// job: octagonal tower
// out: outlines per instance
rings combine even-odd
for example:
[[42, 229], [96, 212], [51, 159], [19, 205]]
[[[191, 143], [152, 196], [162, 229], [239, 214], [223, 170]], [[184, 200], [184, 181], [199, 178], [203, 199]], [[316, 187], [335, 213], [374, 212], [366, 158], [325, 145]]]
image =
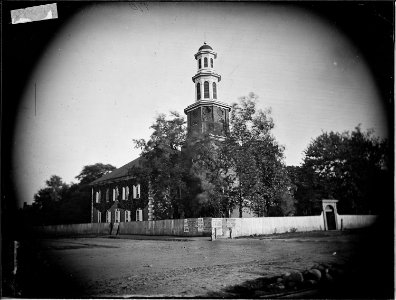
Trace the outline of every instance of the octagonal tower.
[[195, 59], [197, 60], [197, 73], [192, 77], [195, 87], [195, 102], [187, 107], [184, 111], [187, 116], [187, 123], [188, 137], [191, 138], [198, 137], [204, 134], [208, 134], [216, 138], [221, 138], [227, 135], [229, 127], [229, 113], [231, 109], [231, 106], [218, 100], [219, 96], [218, 91], [219, 91], [218, 87], [221, 77], [214, 69], [214, 61], [217, 57], [217, 53], [213, 51], [212, 47], [204, 43], [195, 55]]

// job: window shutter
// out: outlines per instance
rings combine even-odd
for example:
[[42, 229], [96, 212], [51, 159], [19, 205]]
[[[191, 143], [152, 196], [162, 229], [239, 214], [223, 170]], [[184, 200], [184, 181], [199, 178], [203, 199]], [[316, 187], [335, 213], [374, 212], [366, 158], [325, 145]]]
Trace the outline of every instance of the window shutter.
[[217, 87], [215, 82], [213, 82], [213, 98], [216, 99], [217, 99]]
[[197, 89], [197, 99], [200, 100], [201, 98], [200, 83], [197, 83], [196, 87]]

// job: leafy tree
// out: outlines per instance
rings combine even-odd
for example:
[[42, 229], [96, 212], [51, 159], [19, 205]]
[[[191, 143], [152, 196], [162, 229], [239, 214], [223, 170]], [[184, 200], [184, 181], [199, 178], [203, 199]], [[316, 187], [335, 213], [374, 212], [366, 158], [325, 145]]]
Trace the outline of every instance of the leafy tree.
[[183, 166], [181, 150], [186, 137], [185, 118], [177, 112], [171, 112], [169, 117], [163, 114], [159, 115], [152, 126], [153, 132], [148, 141], [142, 140], [134, 140], [136, 147], [142, 149], [143, 167], [135, 167], [130, 170], [131, 174], [142, 177], [150, 183], [150, 188], [154, 201], [154, 208], [155, 218], [161, 219], [177, 217], [180, 211], [179, 207], [180, 201], [181, 189], [186, 187], [183, 179], [185, 172]]
[[39, 190], [34, 196], [34, 200], [37, 205], [42, 208], [43, 206], [48, 205], [53, 202], [57, 202], [61, 200], [64, 192], [68, 187], [67, 184], [62, 181], [61, 177], [60, 177], [56, 175], [52, 175], [49, 180], [46, 180], [46, 187]]
[[389, 190], [389, 184], [387, 166], [389, 162], [388, 153], [388, 142], [373, 135], [373, 129], [363, 132], [358, 125], [354, 131], [341, 133], [333, 132], [325, 132], [312, 141], [306, 150], [303, 164], [298, 171], [298, 179], [296, 196], [299, 202], [299, 213], [305, 213], [309, 204], [308, 198], [312, 200], [319, 200], [328, 198], [339, 200], [338, 209], [341, 213], [376, 213], [379, 208], [376, 200], [381, 193]]
[[73, 183], [69, 185], [63, 182], [60, 176], [52, 175], [49, 180], [46, 180], [46, 186], [38, 191], [34, 196], [34, 201], [32, 205], [24, 208], [23, 213], [25, 219], [34, 224], [56, 224], [85, 223], [90, 222], [91, 189], [88, 184], [94, 180], [115, 169], [113, 165], [98, 163], [97, 164], [85, 166], [81, 172], [76, 178], [80, 180], [79, 184]]
[[96, 164], [84, 166], [82, 171], [75, 178], [79, 180], [81, 185], [82, 184], [88, 184], [108, 173], [116, 169], [113, 165], [109, 164], [97, 163]]
[[198, 216], [226, 217], [233, 206], [231, 192], [231, 188], [236, 178], [235, 173], [232, 169], [232, 163], [229, 157], [229, 151], [223, 142], [214, 139], [207, 135], [203, 135], [200, 139], [187, 142], [185, 150], [185, 161], [190, 163], [187, 167], [191, 178], [195, 178], [198, 183], [199, 189], [195, 189], [195, 193], [190, 194], [189, 200], [195, 202], [195, 208]]
[[270, 115], [272, 110], [260, 110], [256, 108], [257, 95], [250, 93], [248, 97], [242, 97], [239, 102], [232, 105], [230, 120], [230, 124], [231, 128], [229, 137], [226, 140], [224, 145], [228, 150], [228, 159], [233, 163], [231, 168], [235, 173], [235, 181], [231, 188], [231, 194], [234, 200], [233, 203], [238, 203], [240, 211], [240, 216], [242, 216], [242, 209], [245, 205], [251, 208], [260, 216], [293, 214], [293, 188], [287, 173], [283, 160], [283, 154], [284, 148], [278, 144], [271, 131], [274, 127], [274, 123]]
[[304, 167], [298, 166], [288, 166], [287, 168], [290, 179], [295, 188], [294, 193], [294, 197], [296, 201], [296, 213], [299, 215], [313, 215], [320, 214], [321, 210], [321, 204], [318, 202], [322, 199], [318, 183], [317, 177], [312, 169]]
[[34, 201], [33, 205], [36, 216], [35, 218], [38, 223], [43, 224], [49, 223], [50, 224], [56, 223], [60, 216], [60, 203], [63, 199], [66, 191], [69, 187], [67, 184], [62, 181], [61, 177], [56, 175], [52, 175], [49, 180], [46, 181], [46, 186], [38, 191], [34, 196]]

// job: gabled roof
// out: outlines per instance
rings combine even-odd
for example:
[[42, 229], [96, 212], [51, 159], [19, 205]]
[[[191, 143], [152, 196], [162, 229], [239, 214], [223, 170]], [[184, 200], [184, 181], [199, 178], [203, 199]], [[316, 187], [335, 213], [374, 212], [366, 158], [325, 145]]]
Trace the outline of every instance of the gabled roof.
[[130, 162], [119, 168], [114, 170], [110, 173], [106, 174], [101, 177], [90, 183], [90, 185], [95, 185], [103, 183], [110, 181], [116, 181], [120, 180], [125, 177], [130, 177], [129, 173], [129, 169], [134, 166], [140, 166], [143, 160], [143, 157], [138, 157], [138, 158]]

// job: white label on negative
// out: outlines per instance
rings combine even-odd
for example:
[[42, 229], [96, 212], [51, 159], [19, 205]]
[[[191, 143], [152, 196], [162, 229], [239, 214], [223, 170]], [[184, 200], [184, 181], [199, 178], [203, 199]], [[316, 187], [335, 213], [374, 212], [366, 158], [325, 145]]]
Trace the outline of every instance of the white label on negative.
[[36, 6], [21, 9], [11, 10], [11, 16], [12, 24], [25, 23], [53, 19], [58, 19], [57, 4], [55, 3], [51, 4]]

